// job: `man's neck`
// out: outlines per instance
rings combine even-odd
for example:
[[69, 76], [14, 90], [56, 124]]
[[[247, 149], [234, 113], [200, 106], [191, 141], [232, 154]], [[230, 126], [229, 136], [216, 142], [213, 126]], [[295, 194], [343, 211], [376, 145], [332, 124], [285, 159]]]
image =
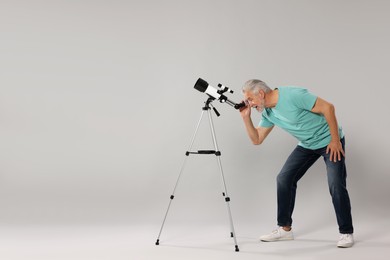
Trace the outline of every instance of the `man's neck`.
[[276, 106], [279, 98], [279, 93], [278, 89], [274, 89], [276, 90], [271, 90], [271, 92], [268, 92], [265, 96], [265, 102], [264, 104], [266, 108], [272, 108]]

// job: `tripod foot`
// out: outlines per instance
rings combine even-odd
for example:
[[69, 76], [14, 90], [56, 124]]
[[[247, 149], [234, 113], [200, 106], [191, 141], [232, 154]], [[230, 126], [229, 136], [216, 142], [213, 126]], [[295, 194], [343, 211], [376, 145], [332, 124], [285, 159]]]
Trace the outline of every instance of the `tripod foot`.
[[155, 245], [159, 245], [159, 240], [158, 238], [155, 244]]
[[238, 252], [239, 252], [239, 250], [238, 245], [235, 245], [235, 251]]

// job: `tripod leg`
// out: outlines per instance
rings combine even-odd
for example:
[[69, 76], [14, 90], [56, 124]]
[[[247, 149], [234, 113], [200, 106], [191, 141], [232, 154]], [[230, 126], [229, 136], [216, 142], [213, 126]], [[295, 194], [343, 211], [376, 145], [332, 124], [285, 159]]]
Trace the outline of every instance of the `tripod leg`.
[[237, 251], [238, 253], [239, 250], [236, 238], [235, 229], [234, 230], [233, 220], [230, 207], [230, 197], [229, 197], [227, 192], [226, 185], [223, 172], [222, 167], [221, 161], [219, 156], [217, 156], [218, 163], [220, 168], [221, 176], [224, 188], [223, 196], [225, 197], [225, 200], [227, 208], [229, 219], [231, 234], [230, 234], [234, 241], [235, 245], [235, 251]]
[[223, 172], [222, 165], [220, 157], [221, 153], [219, 151], [216, 138], [211, 112], [209, 111], [208, 115], [209, 119], [211, 132], [215, 150], [216, 152], [217, 160], [219, 167], [220, 170], [223, 187], [223, 195], [225, 198], [225, 202], [226, 202], [229, 219], [231, 232], [231, 237], [233, 237], [235, 245], [235, 251], [238, 252], [239, 248], [237, 243], [233, 222], [233, 220], [230, 208], [230, 198], [228, 195], [227, 191], [226, 184]]
[[194, 134], [192, 138], [188, 149], [186, 153], [186, 156], [183, 163], [178, 177], [171, 196], [170, 195], [170, 200], [164, 217], [162, 225], [160, 229], [158, 237], [155, 243], [155, 245], [159, 245], [160, 241], [160, 237], [167, 218], [168, 213], [170, 209], [173, 198], [174, 199], [177, 186], [184, 170], [184, 168], [186, 164], [189, 153], [190, 152], [192, 147], [197, 133], [202, 119], [204, 114], [204, 110], [205, 111], [204, 109], [201, 114], [200, 118], [197, 124]]

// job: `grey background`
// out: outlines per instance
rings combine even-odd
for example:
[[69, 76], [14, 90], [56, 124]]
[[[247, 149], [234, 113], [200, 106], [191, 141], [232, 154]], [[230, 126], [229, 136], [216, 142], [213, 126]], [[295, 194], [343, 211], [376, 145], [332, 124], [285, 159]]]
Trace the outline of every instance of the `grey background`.
[[[0, 224], [3, 228], [41, 226], [76, 226], [103, 225], [151, 226], [151, 240], [155, 239], [206, 96], [192, 88], [199, 76], [215, 86], [220, 82], [236, 91], [229, 98], [237, 102], [241, 100], [240, 88], [249, 78], [260, 78], [271, 86], [292, 85], [304, 87], [335, 105], [338, 119], [346, 132], [348, 180], [356, 231], [364, 222], [368, 233], [378, 228], [389, 216], [389, 182], [388, 93], [390, 4], [386, 1], [311, 1], [307, 0], [285, 1], [2, 1], [0, 11], [0, 209]], [[276, 128], [262, 146], [252, 146], [246, 134], [239, 113], [227, 105], [214, 103], [223, 116], [214, 120], [237, 233], [270, 231], [275, 225], [276, 207], [275, 176], [296, 143], [295, 139]], [[227, 224], [225, 205], [221, 197], [221, 181], [214, 157], [189, 157], [166, 228], [180, 225], [201, 227], [206, 224]], [[300, 182], [294, 219], [297, 226], [307, 231], [325, 226], [337, 235], [337, 227], [327, 187], [324, 163], [319, 160]], [[211, 143], [208, 125], [204, 124], [197, 137], [194, 148], [207, 148]], [[254, 111], [253, 120], [257, 123], [260, 115]]]

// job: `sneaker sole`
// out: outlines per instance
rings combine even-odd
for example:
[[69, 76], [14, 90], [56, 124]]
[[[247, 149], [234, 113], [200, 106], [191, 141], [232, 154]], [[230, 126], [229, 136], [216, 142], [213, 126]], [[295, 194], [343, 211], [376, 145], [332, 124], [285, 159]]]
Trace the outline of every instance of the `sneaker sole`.
[[272, 242], [281, 241], [285, 241], [294, 240], [294, 238], [280, 238], [278, 239], [267, 239], [269, 240], [265, 239], [260, 239], [261, 242]]
[[349, 243], [351, 244], [337, 245], [338, 248], [349, 248], [353, 246], [353, 243]]

